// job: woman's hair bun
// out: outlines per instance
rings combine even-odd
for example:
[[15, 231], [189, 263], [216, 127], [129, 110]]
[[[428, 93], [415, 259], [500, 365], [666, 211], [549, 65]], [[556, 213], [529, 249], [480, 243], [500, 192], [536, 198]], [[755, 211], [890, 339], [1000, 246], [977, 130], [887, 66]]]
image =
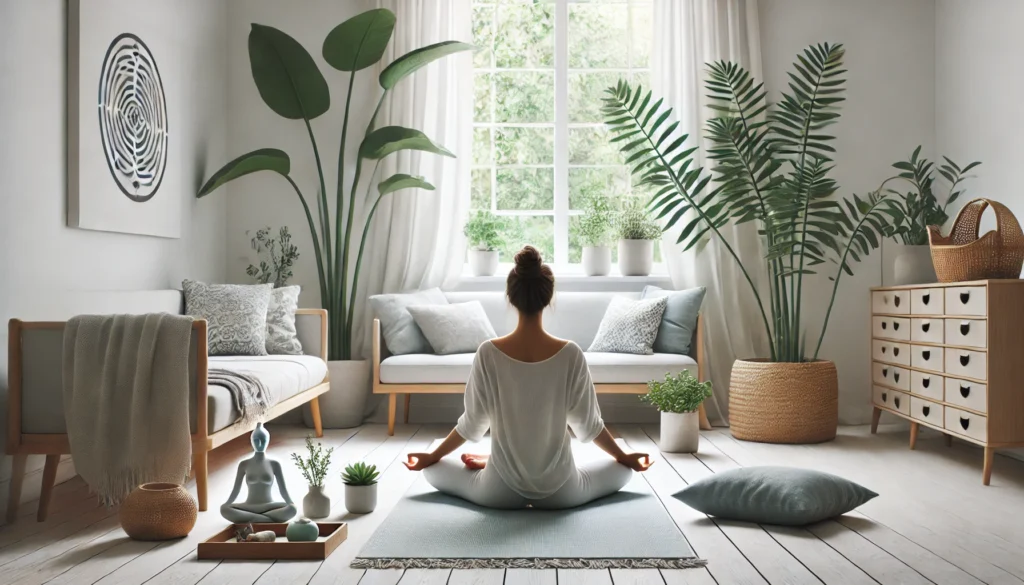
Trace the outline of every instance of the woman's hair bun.
[[532, 246], [526, 246], [514, 256], [515, 266], [509, 273], [506, 283], [506, 294], [511, 304], [523, 314], [532, 315], [539, 313], [550, 304], [554, 293], [554, 276], [550, 267], [543, 262], [540, 252]]
[[515, 255], [514, 260], [516, 273], [522, 277], [536, 277], [541, 276], [543, 261], [540, 252], [534, 247], [527, 245]]

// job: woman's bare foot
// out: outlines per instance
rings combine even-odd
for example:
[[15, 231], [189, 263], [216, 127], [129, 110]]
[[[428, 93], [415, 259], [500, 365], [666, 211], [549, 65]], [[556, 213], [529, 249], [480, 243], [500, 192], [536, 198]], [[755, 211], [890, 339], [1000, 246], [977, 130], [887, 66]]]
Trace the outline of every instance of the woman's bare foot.
[[489, 455], [462, 454], [461, 458], [466, 468], [474, 470], [481, 470], [485, 468]]

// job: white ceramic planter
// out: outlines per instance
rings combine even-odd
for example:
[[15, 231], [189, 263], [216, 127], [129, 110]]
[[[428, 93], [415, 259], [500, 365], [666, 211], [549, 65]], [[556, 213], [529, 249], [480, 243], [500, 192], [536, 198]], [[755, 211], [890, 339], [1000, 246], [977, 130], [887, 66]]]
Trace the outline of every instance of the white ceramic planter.
[[582, 265], [584, 272], [587, 276], [604, 276], [609, 274], [611, 270], [611, 260], [612, 256], [610, 247], [606, 246], [585, 246], [582, 250]]
[[618, 263], [620, 274], [624, 276], [646, 276], [650, 274], [653, 264], [654, 240], [619, 240], [618, 247]]
[[659, 447], [661, 451], [672, 453], [696, 453], [699, 446], [699, 417], [698, 412], [677, 413], [661, 412], [660, 439]]
[[309, 485], [308, 492], [302, 501], [303, 511], [303, 517], [316, 519], [325, 518], [330, 514], [331, 504], [330, 498], [323, 492], [323, 486], [317, 486]]
[[350, 513], [357, 514], [365, 514], [374, 511], [377, 504], [377, 483], [365, 486], [345, 485], [345, 507]]
[[471, 271], [474, 276], [493, 276], [496, 272], [498, 267], [499, 255], [499, 251], [486, 251], [471, 249], [467, 252]]
[[[328, 367], [331, 390], [319, 397], [321, 416], [324, 428], [352, 428], [360, 425], [366, 414], [367, 402], [371, 392], [371, 363], [367, 360], [351, 360], [347, 361], [328, 361]], [[306, 427], [313, 428], [312, 417], [307, 405], [303, 410]]]
[[932, 261], [929, 245], [906, 245], [887, 240], [882, 244], [882, 286], [889, 286], [931, 283], [937, 282], [937, 278]]

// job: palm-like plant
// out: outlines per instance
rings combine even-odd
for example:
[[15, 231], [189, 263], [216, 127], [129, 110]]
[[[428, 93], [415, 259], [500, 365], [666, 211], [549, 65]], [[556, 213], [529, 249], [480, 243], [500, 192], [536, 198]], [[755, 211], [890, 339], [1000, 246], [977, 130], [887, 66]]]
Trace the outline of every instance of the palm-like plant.
[[[352, 359], [352, 335], [360, 269], [367, 234], [376, 210], [383, 197], [406, 188], [435, 190], [423, 177], [399, 173], [376, 183], [376, 194], [370, 193], [380, 162], [389, 155], [402, 150], [415, 150], [453, 157], [452, 153], [417, 130], [398, 126], [376, 127], [376, 118], [389, 91], [403, 79], [432, 62], [454, 53], [475, 48], [471, 45], [455, 41], [446, 41], [419, 48], [395, 59], [379, 73], [380, 97], [363, 135], [351, 180], [347, 180], [345, 163], [349, 142], [349, 123], [356, 73], [377, 64], [384, 55], [395, 25], [396, 16], [388, 9], [375, 9], [361, 13], [335, 27], [324, 40], [322, 52], [325, 61], [335, 69], [350, 74], [340, 137], [336, 198], [332, 215], [321, 157], [311, 123], [330, 109], [331, 98], [326, 80], [306, 48], [281, 30], [253, 23], [249, 36], [248, 47], [252, 75], [263, 101], [279, 116], [304, 122], [311, 144], [319, 180], [315, 219], [308, 200], [290, 174], [290, 157], [283, 151], [270, 148], [255, 150], [235, 159], [213, 174], [196, 195], [203, 198], [231, 180], [259, 171], [271, 171], [283, 175], [297, 195], [308, 221], [317, 268], [322, 307], [329, 311], [329, 358], [334, 361]], [[366, 209], [357, 252], [352, 251], [356, 208]], [[365, 160], [375, 163], [362, 198], [357, 194]]]
[[[802, 298], [805, 277], [815, 273], [815, 267], [827, 262], [836, 263], [831, 298], [812, 359], [817, 359], [842, 274], [852, 274], [851, 264], [878, 247], [882, 238], [891, 233], [888, 223], [901, 215], [883, 185], [863, 198], [855, 196], [840, 203], [832, 198], [838, 187], [830, 177], [834, 138], [826, 130], [838, 120], [845, 84], [842, 45], [823, 44], [808, 47], [797, 59], [789, 76], [789, 91], [770, 109], [764, 88], [744, 68], [729, 62], [709, 63], [705, 85], [715, 116], [706, 123], [705, 134], [711, 145], [707, 157], [713, 161], [709, 172], [693, 162], [696, 148], [687, 146], [688, 136], [675, 133], [679, 122], [668, 123], [672, 111], [643, 89], [621, 82], [607, 91], [603, 112], [627, 163], [642, 182], [657, 189], [649, 205], [667, 229], [679, 226], [678, 242], [688, 250], [710, 235], [735, 259], [755, 298], [769, 341], [772, 361], [799, 362], [808, 359], [803, 328]], [[721, 230], [728, 223], [740, 224], [755, 221], [767, 247], [768, 299], [763, 299], [760, 289]]]
[[[981, 164], [978, 160], [962, 167], [947, 157], [943, 157], [945, 161], [936, 167], [935, 163], [920, 155], [921, 145], [913, 151], [909, 160], [896, 162], [892, 166], [901, 172], [896, 176], [910, 184], [912, 190], [904, 194], [894, 191], [898, 196], [895, 201], [902, 213], [904, 220], [896, 226], [894, 237], [905, 245], [928, 245], [928, 225], [943, 226], [949, 220], [948, 208], [964, 191], [956, 189], [968, 177], [967, 173]], [[944, 203], [940, 204], [934, 191], [936, 171], [950, 184]]]

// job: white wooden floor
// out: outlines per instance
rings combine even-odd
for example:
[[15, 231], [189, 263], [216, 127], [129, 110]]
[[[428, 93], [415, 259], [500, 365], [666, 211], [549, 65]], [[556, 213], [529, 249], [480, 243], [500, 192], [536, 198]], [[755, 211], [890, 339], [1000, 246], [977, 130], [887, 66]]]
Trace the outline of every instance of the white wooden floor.
[[[888, 427], [871, 437], [865, 427], [844, 428], [836, 442], [815, 446], [776, 446], [735, 441], [726, 430], [704, 433], [698, 455], [656, 455], [658, 462], [644, 475], [699, 555], [710, 561], [706, 570], [539, 571], [353, 570], [347, 565], [416, 476], [399, 464], [404, 452], [422, 449], [449, 428], [408, 425], [389, 438], [381, 425], [369, 425], [356, 430], [328, 431], [324, 443], [336, 446], [333, 484], [329, 486], [337, 518], [350, 522], [350, 538], [326, 562], [197, 561], [196, 543], [222, 527], [216, 504], [229, 492], [237, 461], [249, 451], [247, 442], [236, 441], [211, 455], [211, 511], [202, 514], [190, 537], [164, 543], [131, 542], [118, 526], [116, 511], [98, 507], [78, 478], [57, 487], [50, 518], [44, 524], [35, 522], [35, 503], [24, 505], [18, 523], [0, 529], [0, 584], [38, 584], [304, 584], [421, 585], [448, 584], [733, 584], [780, 583], [903, 584], [1024, 584], [1024, 462], [998, 456], [991, 487], [980, 485], [981, 452], [961, 442], [947, 448], [939, 435], [923, 432], [915, 452], [907, 450], [907, 431]], [[882, 495], [850, 515], [805, 529], [794, 529], [712, 520], [669, 497], [687, 483], [733, 467], [766, 464], [803, 466], [840, 474], [874, 489]], [[384, 469], [378, 511], [365, 517], [346, 517], [341, 503], [340, 464], [357, 459], [369, 460]], [[306, 428], [272, 427], [271, 455], [285, 462], [290, 452], [301, 449]], [[657, 427], [617, 426], [612, 429], [637, 449], [657, 454]], [[286, 477], [294, 497], [300, 500], [305, 488], [295, 470]]]

